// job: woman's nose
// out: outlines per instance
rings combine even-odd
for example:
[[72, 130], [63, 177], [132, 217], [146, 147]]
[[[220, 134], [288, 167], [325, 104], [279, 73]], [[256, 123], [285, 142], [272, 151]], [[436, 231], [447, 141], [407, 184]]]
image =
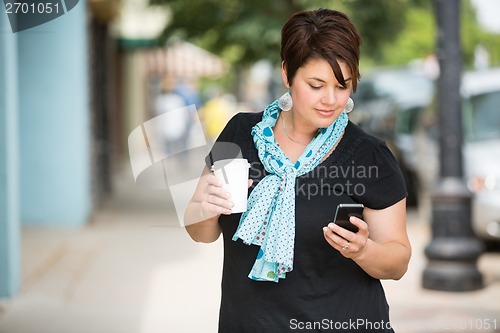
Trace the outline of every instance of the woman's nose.
[[336, 100], [336, 96], [335, 89], [333, 88], [329, 89], [325, 89], [325, 93], [323, 96], [322, 100], [321, 100], [323, 104], [327, 105], [331, 105], [335, 104]]

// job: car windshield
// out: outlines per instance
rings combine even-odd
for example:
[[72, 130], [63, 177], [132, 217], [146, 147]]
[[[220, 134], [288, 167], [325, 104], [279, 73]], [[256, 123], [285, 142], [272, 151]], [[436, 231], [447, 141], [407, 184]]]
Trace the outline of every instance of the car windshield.
[[429, 101], [432, 95], [433, 87], [432, 82], [424, 77], [407, 71], [396, 72], [390, 71], [377, 73], [367, 77], [365, 82], [362, 78], [358, 85], [358, 89], [354, 97], [361, 102], [365, 102], [374, 99], [378, 99], [391, 98], [399, 102], [403, 102], [416, 99], [422, 99], [425, 101]]
[[467, 141], [477, 141], [493, 139], [500, 139], [500, 91], [488, 93], [474, 96], [464, 101], [464, 118]]
[[388, 74], [380, 76], [377, 82], [377, 89], [383, 94], [391, 96], [399, 101], [403, 101], [415, 99], [415, 95], [428, 100], [432, 97], [432, 83], [428, 80], [421, 76], [404, 73], [388, 73]]

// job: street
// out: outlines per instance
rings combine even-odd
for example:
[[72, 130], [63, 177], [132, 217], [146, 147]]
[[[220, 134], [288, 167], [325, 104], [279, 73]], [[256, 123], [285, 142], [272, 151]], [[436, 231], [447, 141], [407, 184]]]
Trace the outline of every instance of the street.
[[[80, 230], [27, 227], [22, 232], [22, 253], [23, 283], [21, 292], [13, 299], [0, 301], [0, 333], [6, 333], [130, 333], [175, 333], [216, 332], [217, 324], [222, 258], [222, 243], [220, 239], [212, 244], [197, 244], [192, 241], [183, 228], [179, 227], [168, 192], [142, 189], [136, 186], [125, 170], [121, 182], [117, 184], [117, 194], [99, 209], [88, 225]], [[485, 278], [486, 288], [474, 292], [458, 293], [423, 290], [421, 286], [421, 275], [426, 263], [422, 250], [430, 239], [428, 222], [420, 220], [417, 210], [409, 210], [408, 215], [408, 231], [414, 248], [409, 270], [400, 281], [383, 281], [391, 309], [391, 324], [397, 332], [417, 333], [430, 332], [500, 332], [500, 253], [483, 254], [478, 264]]]

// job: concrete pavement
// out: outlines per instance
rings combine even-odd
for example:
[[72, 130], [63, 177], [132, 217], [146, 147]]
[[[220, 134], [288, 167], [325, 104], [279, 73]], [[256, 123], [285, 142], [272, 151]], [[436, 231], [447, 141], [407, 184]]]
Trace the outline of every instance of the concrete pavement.
[[486, 253], [481, 256], [478, 265], [485, 278], [485, 288], [480, 290], [468, 292], [447, 292], [426, 290], [421, 287], [421, 276], [426, 264], [426, 259], [423, 252], [431, 237], [427, 222], [420, 220], [416, 211], [408, 211], [408, 230], [412, 245], [413, 253], [408, 272], [400, 281], [383, 281], [391, 311], [391, 324], [396, 328], [396, 332], [420, 333], [429, 332], [500, 332], [500, 253]]
[[[11, 300], [0, 300], [0, 333], [167, 333], [216, 332], [222, 257], [221, 240], [211, 244], [199, 244], [192, 242], [183, 229], [179, 227], [169, 194], [164, 191], [143, 190], [131, 183], [132, 176], [126, 169], [116, 186], [117, 194], [99, 209], [85, 228], [73, 230], [28, 227], [22, 231], [23, 284], [20, 293]], [[416, 211], [409, 211], [408, 228], [413, 247], [413, 256], [408, 273], [399, 281], [384, 281], [391, 312], [391, 323], [398, 332], [418, 333], [431, 332], [500, 332], [500, 253], [490, 253], [482, 256], [479, 263], [480, 269], [485, 275], [487, 287], [478, 291], [463, 293], [428, 291], [421, 288], [421, 274], [426, 262], [422, 250], [429, 240], [429, 230], [426, 222], [419, 219]]]

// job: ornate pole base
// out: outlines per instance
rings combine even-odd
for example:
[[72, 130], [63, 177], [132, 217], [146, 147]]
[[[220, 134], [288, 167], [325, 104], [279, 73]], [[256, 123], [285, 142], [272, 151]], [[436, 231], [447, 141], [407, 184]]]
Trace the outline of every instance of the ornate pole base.
[[476, 238], [471, 225], [471, 197], [468, 190], [460, 179], [454, 178], [445, 178], [440, 183], [432, 197], [432, 241], [425, 249], [425, 253], [429, 261], [427, 266], [423, 273], [423, 288], [446, 291], [468, 291], [483, 288], [483, 278], [477, 267], [477, 261], [483, 250], [483, 244]]
[[428, 289], [446, 291], [470, 291], [483, 288], [483, 279], [481, 274], [477, 269], [475, 263], [456, 262], [456, 263], [434, 261], [429, 263], [428, 267], [424, 270], [423, 277], [423, 288]]

